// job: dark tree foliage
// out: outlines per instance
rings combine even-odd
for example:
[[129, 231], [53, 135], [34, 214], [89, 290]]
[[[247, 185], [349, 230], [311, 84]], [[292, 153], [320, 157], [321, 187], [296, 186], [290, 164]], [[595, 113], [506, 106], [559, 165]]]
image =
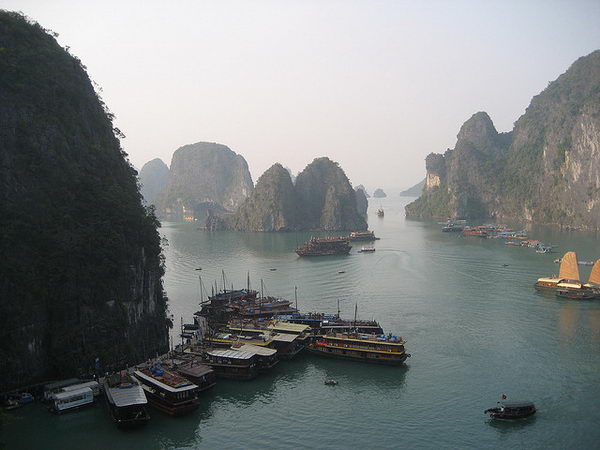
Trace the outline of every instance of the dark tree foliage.
[[0, 10], [0, 390], [28, 382], [76, 373], [93, 367], [95, 358], [99, 358], [104, 367], [142, 359], [167, 347], [166, 306], [161, 281], [163, 271], [157, 221], [152, 210], [143, 208], [136, 180], [136, 173], [127, 160], [115, 135], [112, 118], [96, 95], [82, 63], [59, 46], [46, 30], [18, 14]]

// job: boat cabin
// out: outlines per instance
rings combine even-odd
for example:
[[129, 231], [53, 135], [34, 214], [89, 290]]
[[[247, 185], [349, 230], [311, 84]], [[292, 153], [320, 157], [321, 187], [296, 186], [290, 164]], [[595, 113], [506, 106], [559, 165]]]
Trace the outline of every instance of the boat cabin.
[[206, 352], [204, 362], [210, 366], [215, 372], [217, 377], [233, 379], [249, 380], [255, 378], [258, 374], [257, 356], [253, 353], [238, 350], [224, 349], [214, 349]]
[[51, 401], [53, 394], [57, 393], [62, 391], [65, 387], [81, 383], [81, 380], [78, 378], [72, 378], [58, 381], [44, 385], [44, 395], [43, 397], [44, 401]]
[[100, 394], [100, 384], [96, 381], [90, 381], [64, 387], [61, 392], [68, 392], [75, 391], [80, 389], [87, 388], [86, 387], [91, 389], [95, 398]]
[[94, 400], [93, 390], [87, 386], [82, 388], [53, 394], [52, 401], [51, 411], [58, 413], [61, 413], [82, 407], [93, 404]]
[[504, 401], [498, 402], [498, 406], [484, 411], [484, 413], [489, 414], [491, 418], [506, 419], [513, 419], [524, 418], [533, 415], [536, 411], [534, 403], [527, 401]]

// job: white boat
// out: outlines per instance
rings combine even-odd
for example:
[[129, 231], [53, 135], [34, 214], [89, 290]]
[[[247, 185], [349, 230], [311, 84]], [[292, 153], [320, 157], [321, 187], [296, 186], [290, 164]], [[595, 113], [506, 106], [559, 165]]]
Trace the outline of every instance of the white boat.
[[94, 397], [92, 389], [88, 387], [57, 393], [52, 396], [52, 404], [50, 409], [51, 411], [59, 414], [93, 404], [94, 402]]
[[83, 382], [83, 383], [76, 384], [62, 388], [60, 392], [70, 392], [82, 389], [87, 387], [91, 389], [95, 398], [100, 394], [100, 384], [97, 382], [92, 380], [92, 381]]
[[375, 252], [376, 249], [373, 247], [363, 247], [358, 251], [361, 253], [370, 253]]

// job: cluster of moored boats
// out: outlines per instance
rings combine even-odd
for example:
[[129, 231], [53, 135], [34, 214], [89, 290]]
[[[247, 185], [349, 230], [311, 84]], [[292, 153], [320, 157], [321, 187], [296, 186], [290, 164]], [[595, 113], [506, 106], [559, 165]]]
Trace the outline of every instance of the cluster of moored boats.
[[[373, 231], [356, 231], [351, 233], [347, 236], [327, 237], [321, 238], [313, 237], [302, 246], [296, 249], [296, 253], [300, 256], [320, 256], [343, 255], [349, 254], [352, 248], [351, 242], [359, 241], [370, 242], [380, 239], [375, 236]], [[359, 252], [364, 253], [375, 252], [374, 247], [362, 247]]]
[[506, 240], [505, 245], [524, 247], [533, 249], [538, 253], [552, 253], [554, 246], [545, 244], [538, 240], [530, 239], [526, 230], [515, 231], [504, 225], [487, 224], [476, 226], [467, 226], [465, 220], [450, 220], [438, 223], [443, 226], [441, 232], [459, 232], [461, 236], [472, 236], [481, 238], [500, 239]]
[[587, 283], [580, 280], [577, 256], [575, 252], [568, 252], [560, 259], [560, 265], [559, 274], [546, 277], [539, 278], [535, 284], [535, 288], [539, 291], [546, 292], [554, 292], [556, 296], [569, 299], [585, 300], [600, 299], [600, 259], [594, 263]]
[[303, 351], [327, 357], [399, 366], [410, 356], [405, 350], [405, 341], [400, 337], [385, 333], [375, 320], [358, 320], [356, 307], [354, 320], [342, 319], [339, 314], [299, 313], [289, 301], [263, 296], [249, 288], [230, 290], [224, 289], [211, 295], [194, 316], [194, 323], [181, 325], [181, 345], [168, 354], [95, 380], [82, 381], [77, 379], [65, 380], [47, 385], [44, 389], [44, 398], [52, 412], [63, 413], [95, 404], [98, 397], [103, 393], [113, 421], [120, 427], [131, 427], [146, 424], [150, 419], [148, 404], [158, 411], [173, 416], [185, 414], [197, 408], [201, 401], [201, 392], [214, 386], [218, 379], [251, 380], [272, 369], [282, 361], [292, 359]]

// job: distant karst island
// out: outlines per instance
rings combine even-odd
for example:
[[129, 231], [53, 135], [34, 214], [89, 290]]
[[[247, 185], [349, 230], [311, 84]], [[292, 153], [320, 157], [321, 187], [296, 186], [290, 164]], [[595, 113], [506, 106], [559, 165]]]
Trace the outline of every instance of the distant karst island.
[[387, 194], [380, 188], [378, 188], [374, 191], [373, 196], [375, 198], [383, 198], [387, 197]]
[[159, 158], [144, 164], [139, 176], [146, 203], [155, 205], [159, 216], [171, 220], [190, 220], [203, 222], [209, 230], [272, 231], [323, 230], [329, 231], [364, 230], [367, 226], [366, 221], [368, 201], [362, 190], [354, 190], [343, 170], [338, 164], [326, 157], [316, 159], [293, 179], [289, 169], [277, 163], [265, 172], [254, 187], [245, 158], [223, 145], [214, 143], [201, 142], [176, 149], [169, 170]]
[[454, 217], [469, 218], [490, 217], [503, 220], [507, 219], [553, 225], [582, 230], [600, 231], [600, 49], [577, 60], [568, 70], [533, 99], [526, 111], [516, 122], [512, 131], [505, 133], [498, 133], [487, 113], [479, 111], [463, 124], [458, 134], [455, 148], [442, 154], [431, 153], [426, 159], [427, 176], [423, 193], [417, 200], [406, 206], [406, 216], [410, 218], [441, 218]]

